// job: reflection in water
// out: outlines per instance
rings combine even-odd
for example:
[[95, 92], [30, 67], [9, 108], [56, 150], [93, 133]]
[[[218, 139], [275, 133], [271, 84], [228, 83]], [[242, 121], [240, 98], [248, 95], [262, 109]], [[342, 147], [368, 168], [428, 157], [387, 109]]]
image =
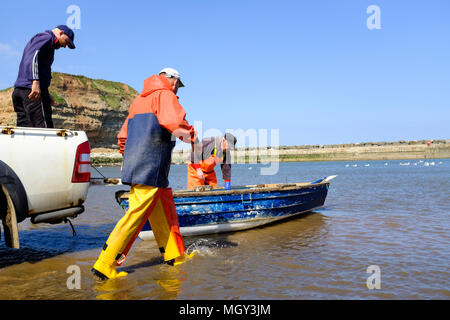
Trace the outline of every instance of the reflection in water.
[[174, 267], [173, 268], [169, 268], [159, 273], [157, 282], [167, 293], [163, 296], [159, 297], [159, 299], [175, 299], [182, 291], [182, 286], [183, 282], [187, 279], [187, 274], [182, 268]]
[[111, 279], [104, 281], [97, 280], [95, 286], [95, 290], [100, 293], [96, 297], [97, 299], [106, 300], [123, 300], [130, 299], [126, 290], [125, 291], [127, 282], [122, 278], [115, 279]]

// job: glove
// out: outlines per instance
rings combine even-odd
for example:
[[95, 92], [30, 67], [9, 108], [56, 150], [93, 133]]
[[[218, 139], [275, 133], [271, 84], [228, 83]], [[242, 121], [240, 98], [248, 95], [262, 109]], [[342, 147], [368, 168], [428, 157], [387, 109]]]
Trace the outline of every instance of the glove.
[[231, 182], [226, 180], [225, 179], [225, 183], [224, 186], [225, 190], [230, 190], [231, 188]]

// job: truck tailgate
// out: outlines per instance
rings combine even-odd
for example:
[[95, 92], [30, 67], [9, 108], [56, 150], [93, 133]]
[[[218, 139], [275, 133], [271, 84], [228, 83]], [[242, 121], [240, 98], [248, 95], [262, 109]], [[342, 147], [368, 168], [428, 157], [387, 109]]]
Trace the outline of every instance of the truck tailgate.
[[29, 214], [44, 212], [80, 205], [85, 201], [88, 190], [89, 182], [79, 183], [72, 183], [77, 146], [89, 140], [83, 131], [68, 131], [59, 129], [25, 128], [14, 127], [14, 134], [7, 135], [3, 134], [0, 140], [0, 159], [11, 166], [20, 178], [27, 193], [28, 199]]

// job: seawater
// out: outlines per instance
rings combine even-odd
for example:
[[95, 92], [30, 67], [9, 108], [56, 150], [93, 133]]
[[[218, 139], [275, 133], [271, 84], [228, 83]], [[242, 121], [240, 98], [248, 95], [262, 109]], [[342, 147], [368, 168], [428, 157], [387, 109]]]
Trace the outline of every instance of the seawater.
[[[260, 228], [232, 233], [185, 238], [186, 246], [198, 253], [193, 259], [177, 267], [164, 265], [155, 242], [137, 240], [124, 264], [119, 269], [129, 272], [127, 277], [100, 283], [92, 277], [90, 270], [97, 258], [106, 239], [124, 212], [113, 199], [115, 191], [128, 188], [122, 185], [116, 186], [91, 185], [85, 205], [85, 212], [72, 221], [76, 231], [75, 237], [69, 225], [33, 225], [27, 220], [19, 225], [21, 250], [9, 249], [0, 243], [0, 299], [289, 299], [450, 299], [449, 267], [450, 245], [450, 159], [433, 159], [420, 162], [416, 160], [337, 162], [304, 162], [280, 163], [276, 175], [261, 175], [261, 168], [269, 168], [268, 164], [237, 164], [232, 166], [232, 184], [239, 185], [312, 181], [325, 176], [337, 174], [337, 178], [332, 180], [325, 206], [309, 214]], [[171, 187], [176, 190], [186, 188], [186, 166], [173, 164], [170, 175]], [[379, 289], [368, 289], [368, 279], [373, 274], [367, 272], [369, 266], [377, 266], [379, 270]], [[119, 177], [121, 170], [117, 167], [98, 168], [106, 177]], [[79, 270], [78, 288], [70, 280], [73, 270]], [[425, 161], [434, 161], [435, 165], [424, 166]], [[223, 184], [218, 167], [219, 184]]]

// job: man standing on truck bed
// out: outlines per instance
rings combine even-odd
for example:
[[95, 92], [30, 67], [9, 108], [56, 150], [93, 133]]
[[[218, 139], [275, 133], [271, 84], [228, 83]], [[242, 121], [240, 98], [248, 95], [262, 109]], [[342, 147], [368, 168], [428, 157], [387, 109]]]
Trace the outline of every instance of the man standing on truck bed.
[[122, 183], [131, 185], [129, 196], [129, 209], [119, 221], [105, 243], [100, 255], [93, 267], [92, 272], [102, 279], [111, 279], [126, 275], [125, 271], [117, 274], [116, 267], [122, 263], [139, 233], [147, 220], [150, 224], [160, 251], [168, 264], [176, 265], [184, 262], [186, 258], [184, 242], [183, 238], [179, 231], [179, 226], [172, 191], [168, 186], [168, 178], [171, 161], [172, 150], [175, 145], [175, 137], [185, 142], [197, 145], [194, 149], [200, 150], [199, 142], [193, 127], [185, 119], [186, 113], [178, 101], [176, 94], [179, 87], [184, 87], [177, 70], [170, 68], [164, 68], [158, 75], [154, 75], [144, 80], [144, 87], [142, 93], [133, 102], [130, 107], [128, 116], [124, 123], [118, 136], [118, 144], [123, 155]]
[[20, 65], [17, 79], [14, 85], [14, 90], [12, 98], [14, 109], [17, 114], [17, 126], [24, 127], [42, 127], [53, 128], [52, 113], [51, 107], [54, 103], [53, 99], [48, 90], [51, 80], [51, 66], [54, 60], [54, 51], [62, 47], [68, 47], [75, 50], [74, 39], [74, 33], [70, 28], [65, 25], [61, 25], [51, 30], [36, 34], [25, 47]]

